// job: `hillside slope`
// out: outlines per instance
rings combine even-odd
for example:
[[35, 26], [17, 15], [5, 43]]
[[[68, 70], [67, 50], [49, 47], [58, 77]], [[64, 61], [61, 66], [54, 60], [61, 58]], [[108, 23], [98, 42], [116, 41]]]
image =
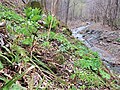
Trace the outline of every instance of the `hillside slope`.
[[118, 86], [118, 80], [110, 73], [109, 72], [102, 63], [97, 53], [90, 50], [81, 42], [72, 37], [71, 34], [70, 30], [65, 27], [66, 26], [61, 25], [59, 21], [57, 21], [55, 17], [53, 17], [50, 15], [45, 15], [43, 11], [36, 8], [35, 9], [29, 8], [25, 10], [24, 11], [25, 16], [22, 16], [17, 13], [13, 10], [6, 7], [0, 4], [0, 21], [6, 23], [5, 25], [1, 25], [0, 28], [0, 86], [1, 90], [41, 90], [83, 90], [90, 90], [102, 89], [100, 90], [109, 89], [107, 90], [112, 89], [117, 90]]

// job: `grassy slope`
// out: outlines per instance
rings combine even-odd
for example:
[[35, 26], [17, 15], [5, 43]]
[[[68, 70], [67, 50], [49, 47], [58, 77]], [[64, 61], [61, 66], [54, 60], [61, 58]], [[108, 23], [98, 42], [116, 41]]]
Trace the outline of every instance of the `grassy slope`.
[[[16, 88], [20, 90], [23, 89], [39, 90], [43, 89], [52, 90], [56, 89], [79, 90], [77, 89], [83, 90], [87, 88], [88, 90], [91, 88], [93, 89], [98, 88], [102, 90], [107, 87], [111, 88], [115, 88], [116, 87], [114, 83], [115, 82], [111, 82], [114, 78], [108, 74], [107, 75], [108, 70], [103, 66], [97, 54], [97, 53], [91, 51], [83, 44], [79, 41], [73, 38], [70, 34], [69, 30], [64, 27], [61, 26], [54, 30], [50, 32], [49, 40], [48, 37], [48, 29], [46, 29], [44, 25], [40, 25], [36, 22], [33, 22], [24, 17], [19, 15], [15, 12], [1, 5], [0, 6], [0, 17], [1, 21], [3, 19], [7, 21], [7, 25], [4, 27], [0, 27], [0, 34], [4, 34], [3, 35], [4, 46], [0, 47], [0, 87], [4, 90], [8, 90], [8, 88], [12, 90], [16, 90]], [[42, 22], [45, 19], [41, 19]], [[44, 28], [39, 28], [42, 26]]]

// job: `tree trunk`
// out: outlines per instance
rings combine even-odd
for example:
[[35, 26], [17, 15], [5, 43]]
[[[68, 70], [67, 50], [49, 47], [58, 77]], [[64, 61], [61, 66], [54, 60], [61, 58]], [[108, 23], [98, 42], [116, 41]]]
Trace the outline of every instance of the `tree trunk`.
[[54, 3], [53, 11], [53, 15], [56, 16], [57, 14], [58, 9], [59, 5], [59, 0], [55, 0]]
[[65, 23], [67, 26], [68, 21], [69, 9], [70, 0], [67, 0], [67, 7], [66, 14]]

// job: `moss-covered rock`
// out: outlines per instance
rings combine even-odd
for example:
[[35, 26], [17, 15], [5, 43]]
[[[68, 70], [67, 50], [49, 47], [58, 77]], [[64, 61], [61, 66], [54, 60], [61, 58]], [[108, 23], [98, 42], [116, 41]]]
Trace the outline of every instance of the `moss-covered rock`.
[[26, 4], [26, 7], [38, 8], [42, 9], [43, 8], [40, 2], [41, 1], [31, 0]]
[[65, 23], [61, 21], [59, 21], [59, 28], [62, 28], [63, 35], [64, 34], [69, 36], [73, 34], [72, 33], [71, 31]]
[[58, 54], [55, 56], [53, 58], [54, 61], [59, 64], [62, 64], [66, 61], [64, 56], [63, 55], [59, 53], [60, 54]]

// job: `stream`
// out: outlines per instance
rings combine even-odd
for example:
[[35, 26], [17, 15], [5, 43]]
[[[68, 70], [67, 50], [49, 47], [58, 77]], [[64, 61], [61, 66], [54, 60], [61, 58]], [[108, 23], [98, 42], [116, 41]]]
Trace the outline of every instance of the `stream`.
[[[98, 52], [99, 55], [104, 64], [108, 67], [111, 72], [115, 73], [120, 75], [120, 65], [118, 64], [119, 65], [115, 64], [114, 65], [114, 60], [115, 62], [116, 58], [110, 54], [105, 50], [102, 49], [98, 47], [93, 43], [90, 41], [93, 39], [95, 39], [100, 35], [95, 34], [97, 35], [94, 35], [90, 38], [85, 39], [84, 36], [86, 33], [82, 34], [84, 33], [80, 33], [88, 29], [90, 25], [91, 27], [91, 24], [90, 24], [88, 25], [79, 27], [71, 30], [72, 31], [72, 35], [76, 38], [81, 41], [83, 41], [84, 44], [93, 51]], [[97, 33], [99, 34], [101, 32]]]

